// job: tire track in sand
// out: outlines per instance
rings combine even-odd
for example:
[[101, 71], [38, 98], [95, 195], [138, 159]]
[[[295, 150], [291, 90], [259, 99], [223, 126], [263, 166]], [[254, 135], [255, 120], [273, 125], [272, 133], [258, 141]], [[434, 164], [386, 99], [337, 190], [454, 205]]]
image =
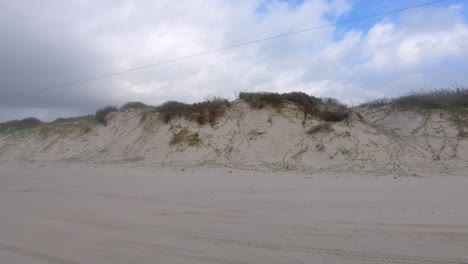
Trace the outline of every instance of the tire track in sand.
[[398, 255], [389, 254], [377, 252], [366, 252], [355, 250], [351, 250], [328, 248], [317, 248], [291, 243], [293, 244], [283, 245], [276, 243], [270, 243], [255, 241], [250, 241], [227, 239], [216, 238], [193, 235], [180, 235], [178, 236], [184, 239], [193, 240], [221, 245], [225, 245], [236, 246], [244, 248], [257, 248], [269, 250], [280, 251], [296, 250], [306, 252], [315, 255], [324, 255], [359, 261], [382, 263], [405, 264], [468, 264], [468, 258], [452, 257], [446, 258], [442, 257], [420, 256]]
[[38, 260], [46, 263], [57, 264], [84, 264], [82, 263], [67, 259], [61, 257], [48, 254], [33, 249], [22, 247], [12, 245], [1, 242], [0, 243], [0, 251], [4, 251], [18, 255], [23, 256], [24, 256]]

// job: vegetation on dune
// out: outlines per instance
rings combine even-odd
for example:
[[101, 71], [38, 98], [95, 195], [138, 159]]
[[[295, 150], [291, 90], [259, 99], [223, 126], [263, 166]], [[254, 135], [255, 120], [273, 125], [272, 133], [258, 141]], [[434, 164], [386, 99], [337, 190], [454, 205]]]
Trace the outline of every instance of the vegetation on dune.
[[388, 105], [409, 108], [439, 109], [446, 109], [450, 107], [457, 107], [468, 108], [468, 88], [456, 88], [452, 89], [448, 88], [449, 89], [439, 89], [427, 91], [418, 91], [394, 98], [386, 98], [374, 100], [363, 104], [360, 106], [371, 107], [378, 107]]
[[460, 136], [465, 137], [464, 127], [468, 126], [468, 88], [447, 88], [445, 89], [440, 89], [425, 91], [412, 92], [406, 95], [394, 98], [387, 98], [375, 100], [359, 105], [362, 107], [368, 107], [372, 108], [386, 106], [399, 107], [405, 109], [438, 109], [447, 110], [451, 115], [451, 120], [457, 125], [460, 130]]
[[196, 133], [191, 132], [188, 128], [183, 128], [178, 132], [173, 134], [170, 141], [170, 145], [176, 145], [184, 143], [188, 143], [189, 146], [196, 146], [200, 144], [201, 143], [201, 139], [199, 137], [199, 133], [194, 132]]
[[270, 106], [278, 110], [282, 109], [286, 104], [288, 102], [297, 105], [304, 113], [304, 120], [309, 116], [316, 116], [326, 121], [337, 122], [344, 120], [349, 117], [349, 112], [346, 106], [335, 99], [328, 98], [322, 99], [312, 96], [310, 96], [302, 92], [283, 93], [283, 94], [267, 92], [240, 92], [238, 98], [248, 103], [253, 108], [261, 109], [267, 106]]
[[147, 109], [153, 107], [148, 105], [147, 105], [141, 102], [138, 102], [132, 101], [124, 104], [120, 109], [122, 111], [132, 109]]
[[336, 99], [332, 98], [324, 98], [320, 100], [322, 104], [321, 109], [318, 115], [320, 119], [330, 122], [339, 122], [345, 120], [349, 117], [350, 113], [350, 112], [347, 106]]
[[[280, 110], [288, 104], [293, 104], [299, 107], [304, 113], [304, 122], [309, 117], [314, 117], [329, 122], [339, 122], [347, 119], [350, 115], [350, 111], [346, 105], [333, 98], [319, 98], [300, 92], [281, 93], [263, 92], [241, 92], [238, 97], [257, 110], [268, 106]], [[404, 109], [440, 109], [447, 110], [451, 115], [451, 119], [461, 128], [468, 126], [468, 88], [454, 88], [415, 92], [395, 98], [387, 98], [371, 101], [361, 105], [361, 107], [372, 107], [389, 106], [400, 107]], [[214, 97], [202, 102], [190, 104], [174, 101], [168, 101], [156, 107], [150, 106], [140, 102], [128, 102], [121, 107], [120, 112], [133, 109], [141, 109], [140, 122], [147, 122], [153, 114], [157, 113], [167, 125], [173, 118], [184, 118], [202, 125], [209, 123], [211, 126], [215, 126], [219, 118], [223, 116], [231, 104], [228, 100], [218, 97]], [[107, 125], [106, 115], [120, 110], [114, 106], [106, 106], [96, 111], [95, 115], [65, 118], [59, 118], [49, 123], [43, 122], [36, 118], [31, 117], [20, 120], [12, 120], [0, 124], [0, 134], [10, 133], [34, 131], [47, 131], [46, 134], [52, 131], [63, 131], [72, 127], [80, 127], [83, 134], [89, 132], [95, 123]], [[311, 128], [309, 133], [314, 133], [322, 129], [326, 129], [329, 125], [322, 127]], [[465, 130], [461, 129], [460, 135], [466, 136]], [[271, 117], [268, 122], [273, 125]], [[181, 136], [186, 132], [181, 130]]]
[[0, 123], [0, 134], [6, 134], [14, 136], [16, 138], [20, 138], [29, 135], [36, 135], [42, 137], [46, 137], [52, 134], [67, 134], [79, 131], [82, 134], [89, 133], [96, 122], [94, 116], [90, 115], [91, 116], [86, 116], [67, 118], [59, 118], [51, 122], [42, 122], [36, 118], [28, 118], [21, 120], [16, 120]]
[[28, 129], [33, 128], [43, 123], [42, 122], [42, 121], [37, 118], [32, 117], [28, 117], [21, 120], [13, 120], [2, 123], [0, 123], [0, 133], [2, 133], [15, 132], [22, 129]]
[[259, 109], [261, 109], [267, 106], [271, 106], [275, 108], [282, 108], [284, 105], [284, 99], [281, 95], [277, 93], [265, 92], [243, 92], [239, 93], [239, 99], [240, 99], [248, 103], [251, 107]]
[[155, 108], [155, 111], [161, 114], [163, 118], [164, 123], [168, 124], [170, 120], [174, 118], [183, 117], [187, 118], [188, 120], [195, 121], [201, 125], [208, 123], [212, 126], [216, 125], [217, 120], [222, 116], [223, 116], [226, 110], [230, 105], [229, 101], [225, 99], [217, 97], [214, 97], [203, 102], [191, 104], [188, 104], [175, 101], [170, 101], [166, 102], [159, 106]]
[[70, 123], [77, 123], [85, 121], [90, 119], [93, 118], [93, 115], [88, 115], [84, 116], [73, 117], [63, 118], [58, 118], [50, 123], [58, 123], [56, 124], [63, 123], [61, 124]]
[[107, 121], [106, 116], [110, 113], [119, 111], [118, 110], [118, 108], [114, 106], [106, 106], [96, 111], [95, 116], [97, 122], [106, 126], [107, 125]]

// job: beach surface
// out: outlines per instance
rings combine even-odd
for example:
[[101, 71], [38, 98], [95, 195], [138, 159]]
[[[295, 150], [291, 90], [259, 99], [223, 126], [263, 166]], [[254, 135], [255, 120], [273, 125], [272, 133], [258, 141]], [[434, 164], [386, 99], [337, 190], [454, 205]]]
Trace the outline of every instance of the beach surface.
[[133, 167], [126, 165], [47, 165], [30, 167], [2, 164], [0, 168], [0, 263], [52, 263], [56, 264], [103, 263], [292, 263], [468, 263], [468, 177], [456, 176], [422, 175], [415, 177], [357, 175], [353, 174], [304, 174], [297, 172], [263, 172], [222, 168], [195, 168]]

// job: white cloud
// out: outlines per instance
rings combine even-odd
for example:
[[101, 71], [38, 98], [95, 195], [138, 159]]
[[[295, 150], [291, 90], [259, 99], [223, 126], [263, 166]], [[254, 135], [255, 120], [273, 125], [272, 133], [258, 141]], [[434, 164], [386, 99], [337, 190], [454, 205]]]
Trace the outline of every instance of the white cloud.
[[[197, 101], [212, 95], [233, 98], [236, 91], [268, 90], [281, 92], [300, 90], [319, 96], [337, 97], [347, 102], [358, 102], [370, 97], [391, 96], [413, 89], [443, 87], [454, 83], [466, 84], [468, 80], [462, 70], [466, 65], [468, 45], [468, 26], [464, 21], [462, 4], [443, 7], [414, 9], [401, 14], [397, 20], [383, 18], [366, 31], [355, 28], [337, 37], [337, 30], [332, 27], [192, 58], [69, 88], [36, 95], [0, 100], [0, 120], [10, 119], [13, 109], [22, 109], [20, 114], [33, 115], [41, 108], [45, 119], [72, 113], [92, 113], [98, 107], [108, 104], [121, 104], [130, 100], [138, 100], [155, 105], [166, 100]], [[0, 67], [10, 74], [0, 77], [0, 92], [6, 94], [18, 89], [33, 89], [141, 66], [282, 33], [333, 23], [352, 9], [352, 0], [313, 0], [293, 5], [283, 1], [246, 0], [236, 1], [209, 0], [175, 2], [167, 0], [134, 2], [128, 0], [67, 2], [55, 1], [37, 3], [33, 1], [19, 0], [0, 3], [0, 33], [9, 39], [0, 52]]]

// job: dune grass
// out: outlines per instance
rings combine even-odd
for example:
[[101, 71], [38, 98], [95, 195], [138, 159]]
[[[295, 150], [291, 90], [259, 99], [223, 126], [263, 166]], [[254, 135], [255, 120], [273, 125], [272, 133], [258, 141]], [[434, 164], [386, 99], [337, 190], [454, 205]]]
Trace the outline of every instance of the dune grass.
[[302, 92], [279, 93], [263, 92], [240, 92], [238, 98], [246, 102], [252, 107], [257, 109], [261, 109], [267, 106], [270, 106], [280, 111], [287, 103], [292, 103], [298, 106], [304, 113], [304, 120], [309, 116], [315, 116], [325, 121], [337, 122], [345, 120], [349, 117], [349, 111], [347, 107], [336, 99], [324, 98], [323, 99], [308, 95]]
[[29, 118], [21, 120], [16, 120], [0, 123], [0, 134], [7, 135], [17, 138], [21, 138], [30, 135], [38, 136], [41, 138], [45, 138], [53, 134], [59, 134], [63, 135], [71, 133], [78, 132], [81, 134], [85, 134], [91, 132], [92, 128], [96, 123], [95, 117], [92, 115], [68, 118], [59, 118], [51, 122], [42, 122], [36, 118]]
[[227, 108], [230, 107], [230, 102], [225, 99], [217, 97], [212, 98], [202, 102], [192, 104], [188, 104], [175, 101], [170, 101], [166, 102], [159, 106], [155, 108], [155, 111], [161, 114], [163, 119], [164, 123], [169, 123], [173, 118], [177, 118], [184, 117], [189, 120], [194, 121], [201, 125], [208, 123], [212, 126], [216, 125], [218, 119], [223, 116]]
[[0, 134], [10, 133], [14, 133], [19, 130], [28, 129], [30, 129], [39, 126], [43, 122], [37, 118], [32, 117], [28, 117], [21, 120], [13, 120], [2, 123], [0, 123]]
[[446, 109], [452, 107], [468, 108], [468, 88], [448, 88], [444, 89], [438, 89], [426, 91], [416, 91], [394, 98], [384, 98], [370, 101], [363, 104], [360, 106], [371, 107], [378, 107], [388, 105], [406, 108], [437, 109]]
[[183, 128], [178, 132], [173, 134], [170, 141], [170, 145], [176, 145], [184, 143], [188, 143], [189, 146], [196, 146], [200, 144], [201, 143], [201, 139], [199, 137], [199, 133], [193, 132], [192, 132], [187, 128]]

